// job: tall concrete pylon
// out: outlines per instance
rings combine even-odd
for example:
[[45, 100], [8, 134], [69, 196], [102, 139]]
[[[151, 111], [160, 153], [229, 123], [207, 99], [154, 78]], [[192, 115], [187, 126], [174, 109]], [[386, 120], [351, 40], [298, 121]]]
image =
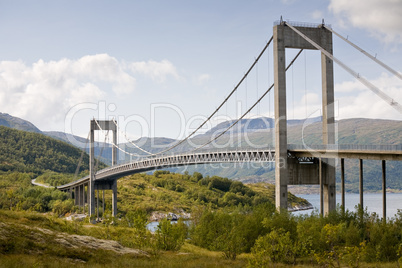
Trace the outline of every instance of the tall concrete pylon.
[[[94, 144], [95, 140], [94, 139], [94, 130], [105, 130], [113, 132], [113, 144], [117, 144], [117, 127], [115, 123], [111, 120], [96, 120], [94, 119], [90, 121], [90, 171], [89, 194], [89, 216], [95, 215], [95, 206], [96, 208], [95, 199], [95, 167]], [[110, 187], [113, 192], [112, 197], [112, 211], [114, 217], [117, 213], [117, 182], [118, 181], [114, 180], [113, 185]], [[116, 165], [117, 161], [117, 150], [114, 145], [112, 148], [112, 165]]]
[[[287, 126], [286, 83], [286, 73], [285, 69], [286, 59], [286, 48], [313, 49], [317, 49], [286, 25], [282, 20], [273, 28], [274, 77], [275, 89], [274, 88], [275, 98], [275, 157], [276, 167], [275, 172], [276, 194], [276, 205], [277, 209], [287, 209], [288, 205], [287, 199], [289, 181], [288, 162]], [[335, 144], [334, 110], [334, 91], [333, 68], [333, 61], [321, 53], [322, 100], [322, 104], [323, 144]], [[335, 160], [331, 159], [323, 159], [326, 168], [320, 169], [323, 180], [324, 214], [335, 209], [336, 205], [335, 170]], [[321, 25], [312, 26], [310, 25], [292, 25], [327, 51], [332, 54], [333, 50], [332, 45], [332, 33]], [[299, 184], [303, 184], [302, 180]]]

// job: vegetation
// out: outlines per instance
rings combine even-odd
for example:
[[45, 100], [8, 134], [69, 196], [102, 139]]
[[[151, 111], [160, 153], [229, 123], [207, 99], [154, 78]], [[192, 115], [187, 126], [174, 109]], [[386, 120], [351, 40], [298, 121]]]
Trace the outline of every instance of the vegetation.
[[307, 267], [395, 267], [402, 262], [401, 254], [402, 246], [402, 211], [393, 219], [385, 222], [366, 212], [357, 211], [356, 213], [335, 211], [325, 218], [313, 213], [308, 216], [295, 217], [284, 211], [278, 213], [273, 206], [267, 203], [256, 207], [229, 212], [207, 209], [195, 215], [189, 230], [183, 222], [172, 224], [165, 220], [160, 223], [157, 231], [153, 234], [146, 230], [146, 214], [140, 211], [135, 211], [120, 219], [106, 218], [101, 224], [89, 226], [83, 222], [67, 221], [57, 217], [30, 212], [21, 212], [0, 210], [0, 267], [15, 267], [23, 264], [31, 266], [50, 266], [65, 267], [72, 264], [82, 267], [122, 267], [153, 267], [157, 266], [172, 267], [182, 266], [187, 267], [285, 267], [290, 266]]
[[11, 172], [5, 173], [0, 171], [0, 209], [21, 210], [44, 212], [54, 211], [53, 212], [58, 215], [64, 215], [69, 212], [75, 211], [74, 203], [72, 199], [69, 199], [67, 194], [53, 188], [48, 188], [33, 186], [31, 184], [31, 180], [34, 175], [26, 173]]
[[[1, 126], [0, 127], [0, 171], [32, 172], [36, 174], [42, 174], [44, 171], [49, 170], [61, 173], [74, 173], [78, 164], [81, 154], [81, 150], [66, 143], [37, 133], [21, 131]], [[88, 170], [89, 157], [85, 153], [82, 163], [82, 170]]]
[[[187, 173], [184, 174], [172, 173], [168, 171], [155, 171], [153, 175], [142, 174], [136, 174], [120, 179], [118, 184], [119, 210], [123, 215], [131, 210], [136, 209], [144, 210], [148, 213], [154, 211], [173, 212], [177, 213], [186, 212], [193, 212], [194, 208], [207, 206], [213, 209], [229, 209], [233, 210], [239, 207], [247, 207], [267, 203], [274, 203], [274, 195], [275, 191], [273, 185], [262, 183], [258, 184], [246, 185], [238, 181], [234, 181], [216, 176], [208, 177], [203, 177], [201, 173], [196, 172], [191, 175]], [[290, 204], [295, 205], [308, 205], [308, 202], [289, 193]]]
[[[117, 218], [112, 217], [109, 192], [102, 221], [94, 226], [87, 221], [67, 221], [59, 216], [78, 210], [70, 196], [53, 188], [35, 187], [31, 185], [31, 179], [53, 186], [71, 181], [81, 152], [66, 144], [39, 134], [23, 132], [0, 127], [0, 267], [19, 267], [23, 266], [42, 267], [68, 267], [72, 265], [80, 267], [178, 267], [274, 267], [278, 266], [321, 267], [394, 267], [402, 264], [402, 210], [391, 220], [384, 221], [366, 211], [344, 212], [337, 210], [324, 217], [314, 214], [296, 217], [285, 211], [277, 212], [273, 205], [274, 186], [263, 183], [248, 185], [217, 176], [204, 176], [199, 172], [180, 174], [164, 171], [155, 171], [153, 175], [137, 174], [118, 180], [119, 214]], [[181, 218], [175, 225], [166, 219], [160, 221], [156, 231], [152, 233], [146, 228], [149, 216], [154, 211], [183, 213], [191, 211], [191, 221], [184, 222]], [[294, 206], [302, 204], [307, 205], [306, 201], [289, 194], [289, 203]]]
[[249, 267], [263, 267], [274, 266], [279, 263], [291, 265], [300, 264], [328, 267], [342, 267], [346, 265], [350, 267], [358, 267], [363, 263], [385, 263], [401, 261], [402, 236], [402, 211], [395, 218], [386, 222], [382, 221], [375, 214], [371, 215], [364, 211], [348, 212], [335, 211], [326, 217], [322, 217], [314, 214], [307, 216], [295, 217], [285, 211], [278, 213], [273, 207], [265, 206], [258, 206], [248, 210], [240, 210], [234, 213], [229, 213], [207, 210], [197, 219], [190, 233], [191, 240], [195, 245], [209, 249], [223, 252], [224, 258], [235, 259], [239, 254], [251, 252], [249, 263]]

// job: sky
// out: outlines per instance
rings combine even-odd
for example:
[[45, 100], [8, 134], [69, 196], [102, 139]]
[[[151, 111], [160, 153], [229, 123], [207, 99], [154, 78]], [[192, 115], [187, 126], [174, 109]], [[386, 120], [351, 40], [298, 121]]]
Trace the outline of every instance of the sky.
[[[61, 1], [0, 0], [0, 34], [2, 38], [0, 53], [0, 111], [28, 120], [44, 131], [63, 131], [85, 137], [89, 130], [89, 119], [116, 119], [121, 130], [131, 139], [146, 136], [180, 139], [193, 130], [216, 109], [243, 76], [272, 35], [273, 23], [280, 19], [297, 22], [330, 24], [333, 29], [398, 71], [402, 70], [402, 2], [398, 0], [270, 0], [252, 0], [248, 1], [230, 0], [211, 1], [157, 0], [144, 1], [130, 0], [71, 0]], [[303, 52], [287, 74], [287, 107], [288, 119], [298, 119], [321, 115], [321, 98], [320, 53], [312, 50]], [[335, 112], [337, 120], [360, 117], [401, 120], [402, 115], [335, 64]], [[273, 54], [271, 46], [237, 92], [202, 131], [228, 119], [234, 119], [243, 114], [273, 82]], [[402, 104], [402, 81], [383, 69], [338, 38], [334, 36], [334, 55], [398, 102]], [[273, 116], [273, 91], [246, 117]], [[287, 49], [286, 60], [290, 62], [297, 50]]]

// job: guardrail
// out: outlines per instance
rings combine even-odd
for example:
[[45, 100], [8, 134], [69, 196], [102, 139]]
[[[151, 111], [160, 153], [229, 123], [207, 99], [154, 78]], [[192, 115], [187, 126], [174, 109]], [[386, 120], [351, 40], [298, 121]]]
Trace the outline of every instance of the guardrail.
[[[314, 23], [300, 22], [285, 20], [276, 20], [278, 21], [274, 21], [274, 26], [280, 25], [284, 22], [291, 25], [291, 26], [298, 27], [316, 28], [322, 26], [322, 23]], [[330, 24], [325, 24], [326, 27], [331, 28], [332, 28]]]
[[288, 146], [288, 150], [335, 150], [341, 151], [339, 150], [361, 151], [401, 151], [402, 154], [402, 144], [396, 145], [369, 145], [347, 144], [339, 144], [317, 145], [309, 145], [293, 144], [289, 144]]

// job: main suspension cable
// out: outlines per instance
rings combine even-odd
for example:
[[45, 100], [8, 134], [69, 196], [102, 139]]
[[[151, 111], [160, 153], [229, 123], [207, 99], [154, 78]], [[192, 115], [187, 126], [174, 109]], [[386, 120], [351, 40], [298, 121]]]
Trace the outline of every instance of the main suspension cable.
[[[250, 112], [270, 91], [274, 86], [274, 82], [255, 103], [239, 118], [225, 130], [213, 139], [198, 147], [192, 150], [191, 152], [196, 151], [206, 146], [219, 138], [234, 126]], [[302, 48], [289, 64], [285, 70], [286, 71], [290, 68], [301, 53], [303, 50]]]
[[90, 132], [88, 132], [88, 134], [84, 148], [82, 150], [80, 158], [74, 175], [74, 180], [72, 181], [75, 181], [78, 175], [79, 170], [81, 166], [83, 157], [90, 137]]
[[129, 140], [125, 132], [122, 131], [119, 127], [117, 123], [113, 118], [112, 120], [113, 122], [116, 126], [120, 133], [122, 133], [127, 141], [135, 147], [145, 153], [150, 155], [154, 155], [154, 154], [140, 147], [134, 143]]
[[[124, 153], [131, 156], [140, 157], [145, 157], [137, 154], [135, 154], [131, 153], [124, 150], [117, 145], [113, 142], [112, 141], [112, 146]], [[100, 130], [103, 130], [95, 118], [94, 120]]]
[[352, 42], [345, 38], [341, 35], [329, 27], [328, 27], [325, 25], [323, 25], [326, 29], [330, 31], [349, 44], [371, 59], [396, 76], [400, 79], [402, 80], [402, 74], [392, 68], [383, 62], [379, 60], [375, 57], [370, 54], [363, 49], [358, 46]]
[[273, 39], [273, 35], [255, 60], [251, 66], [238, 83], [230, 93], [224, 100], [215, 110], [201, 125], [185, 138], [174, 145], [166, 149], [152, 155], [157, 155], [171, 150], [178, 146], [187, 140], [192, 136], [208, 122], [221, 108], [237, 90], [242, 83], [247, 77], [256, 64], [259, 60], [268, 47], [272, 41]]
[[402, 106], [392, 98], [375, 86], [370, 82], [366, 79], [362, 77], [358, 73], [354, 71], [342, 62], [336, 58], [331, 54], [309, 38], [294, 27], [288, 23], [284, 22], [286, 26], [290, 28], [312, 45], [317, 49], [321, 51], [322, 53], [335, 62], [352, 75], [358, 80], [366, 86], [374, 93], [385, 101], [392, 107], [398, 111], [400, 113], [402, 113]]

